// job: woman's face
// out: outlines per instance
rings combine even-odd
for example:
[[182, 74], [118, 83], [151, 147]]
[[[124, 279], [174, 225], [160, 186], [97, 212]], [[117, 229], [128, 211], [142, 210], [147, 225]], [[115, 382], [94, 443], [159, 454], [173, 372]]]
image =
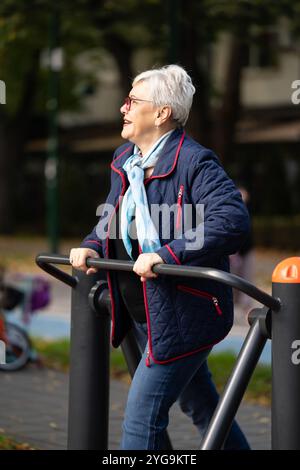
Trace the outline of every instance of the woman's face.
[[[129, 94], [131, 101], [130, 109], [124, 104], [120, 109], [124, 121], [121, 135], [124, 139], [129, 140], [137, 145], [150, 143], [157, 134], [157, 128], [154, 126], [159, 113], [158, 108], [153, 105], [148, 88], [147, 83], [142, 81], [134, 85]], [[144, 101], [138, 101], [140, 100], [146, 100]], [[137, 101], [134, 100], [135, 97]]]

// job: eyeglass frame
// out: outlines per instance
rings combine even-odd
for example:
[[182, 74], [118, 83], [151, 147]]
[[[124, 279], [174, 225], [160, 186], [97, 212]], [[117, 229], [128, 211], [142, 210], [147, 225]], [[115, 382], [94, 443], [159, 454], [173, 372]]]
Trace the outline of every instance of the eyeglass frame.
[[154, 102], [151, 100], [149, 100], [141, 99], [133, 97], [127, 96], [126, 98], [125, 96], [123, 107], [125, 104], [126, 110], [127, 113], [131, 108], [132, 101], [150, 102]]

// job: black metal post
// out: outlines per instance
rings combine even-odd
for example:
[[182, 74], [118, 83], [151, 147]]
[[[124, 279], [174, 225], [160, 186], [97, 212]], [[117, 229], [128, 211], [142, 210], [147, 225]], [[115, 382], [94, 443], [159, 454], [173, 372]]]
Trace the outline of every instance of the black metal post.
[[108, 450], [109, 384], [109, 362], [110, 346], [109, 342], [110, 330], [110, 317], [105, 306], [95, 312], [90, 293], [99, 278], [99, 274], [87, 276], [84, 272], [75, 271], [78, 282], [77, 286], [72, 289], [71, 343], [70, 360], [69, 405], [68, 436], [68, 449], [75, 450]]
[[276, 267], [273, 276], [273, 296], [279, 296], [282, 302], [280, 313], [274, 313], [272, 319], [272, 450], [300, 450], [300, 256], [284, 260]]
[[260, 326], [261, 318], [257, 318], [253, 323], [250, 329], [240, 352], [236, 363], [213, 416], [206, 434], [201, 445], [201, 450], [216, 450], [221, 449], [232, 424], [234, 418], [254, 370], [267, 340], [267, 338], [263, 333]]

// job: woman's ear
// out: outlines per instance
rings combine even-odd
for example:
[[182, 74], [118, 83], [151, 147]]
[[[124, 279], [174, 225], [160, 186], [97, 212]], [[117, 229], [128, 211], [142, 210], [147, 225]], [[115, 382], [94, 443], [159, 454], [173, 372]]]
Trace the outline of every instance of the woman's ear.
[[165, 123], [171, 116], [172, 115], [172, 111], [170, 107], [168, 106], [164, 106], [162, 109], [158, 110], [156, 119], [157, 123], [155, 124], [160, 125], [161, 125]]

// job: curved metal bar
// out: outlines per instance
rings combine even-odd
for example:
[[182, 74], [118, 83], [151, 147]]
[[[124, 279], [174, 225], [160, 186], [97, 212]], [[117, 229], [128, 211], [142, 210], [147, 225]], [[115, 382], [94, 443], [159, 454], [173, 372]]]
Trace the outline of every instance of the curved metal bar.
[[[280, 300], [271, 296], [240, 277], [223, 271], [211, 268], [206, 268], [194, 266], [177, 266], [162, 264], [157, 264], [152, 267], [153, 272], [159, 274], [176, 276], [211, 279], [235, 288], [245, 293], [251, 297], [274, 311], [279, 311], [281, 306]], [[97, 267], [102, 269], [115, 270], [131, 271], [135, 262], [128, 261], [96, 259], [94, 258], [88, 258], [86, 262], [87, 266], [93, 267]]]
[[43, 270], [57, 279], [73, 288], [75, 288], [78, 282], [77, 278], [51, 265], [53, 264], [71, 265], [68, 256], [54, 255], [40, 254], [36, 256], [36, 264]]
[[[237, 289], [243, 292], [267, 307], [274, 311], [279, 311], [281, 307], [281, 303], [279, 299], [275, 298], [236, 275], [212, 268], [193, 266], [178, 266], [162, 264], [153, 265], [153, 272], [158, 274], [176, 276], [211, 279]], [[68, 285], [75, 287], [77, 283], [77, 279], [50, 265], [49, 263], [58, 264], [70, 264], [68, 256], [52, 255], [38, 255], [36, 259], [37, 264], [47, 272]], [[134, 263], [133, 261], [126, 261], [110, 259], [87, 258], [86, 263], [87, 267], [95, 267], [99, 269], [109, 270], [132, 271]]]

